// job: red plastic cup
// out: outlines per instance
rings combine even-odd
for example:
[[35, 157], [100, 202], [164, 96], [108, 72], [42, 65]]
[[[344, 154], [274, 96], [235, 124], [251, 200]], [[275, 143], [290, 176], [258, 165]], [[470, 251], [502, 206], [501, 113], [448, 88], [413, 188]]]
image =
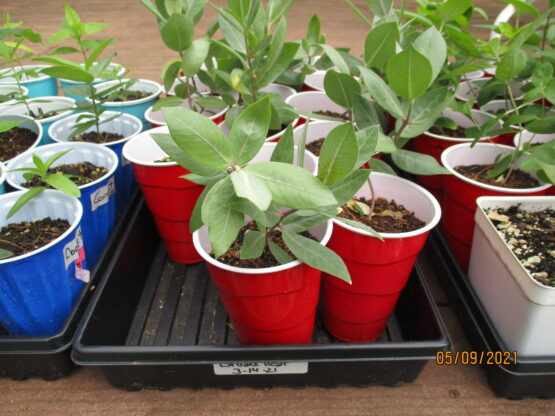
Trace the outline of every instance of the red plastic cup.
[[168, 127], [162, 127], [146, 131], [136, 136], [124, 145], [123, 155], [131, 162], [135, 176], [141, 188], [147, 205], [153, 216], [159, 233], [164, 243], [169, 256], [173, 260], [180, 263], [196, 263], [203, 260], [195, 249], [192, 242], [192, 235], [189, 230], [189, 223], [194, 206], [204, 187], [179, 177], [190, 172], [173, 162], [154, 163], [154, 161], [167, 156], [151, 137], [150, 133], [169, 133]]
[[450, 246], [461, 267], [466, 270], [468, 266], [474, 229], [474, 216], [476, 209], [476, 198], [483, 196], [522, 196], [545, 195], [551, 184], [544, 184], [534, 188], [518, 189], [506, 188], [488, 185], [469, 179], [454, 170], [456, 166], [478, 164], [491, 164], [500, 153], [507, 154], [515, 149], [508, 146], [486, 143], [477, 143], [473, 149], [467, 144], [460, 144], [449, 148], [444, 151], [441, 158], [442, 163], [452, 174], [445, 177], [443, 207], [444, 213], [441, 226], [446, 239]]
[[[211, 249], [206, 226], [193, 233], [193, 243], [203, 259], [207, 261], [209, 273], [217, 287], [224, 307], [230, 318], [238, 340], [245, 345], [296, 344], [311, 343], [320, 288], [321, 272], [297, 261], [278, 266], [259, 269], [250, 269], [231, 266], [219, 262], [210, 255]], [[332, 225], [330, 221], [313, 228], [311, 232], [324, 246], [328, 242], [332, 231]]]
[[[470, 143], [474, 140], [465, 137], [457, 138], [439, 135], [429, 132], [425, 133], [410, 141], [411, 149], [416, 152], [434, 157], [437, 161], [441, 163], [441, 155], [444, 150], [454, 145], [462, 143]], [[442, 203], [443, 199], [443, 190], [444, 186], [443, 182], [446, 175], [416, 175], [415, 180], [428, 190]], [[475, 126], [472, 120], [461, 113], [456, 112], [450, 109], [445, 109], [442, 116], [453, 120], [460, 127], [467, 128]], [[480, 124], [484, 123], [488, 120], [494, 118], [493, 115], [477, 110], [472, 110], [473, 115]], [[498, 142], [498, 137], [487, 138], [480, 139], [480, 142]]]
[[[334, 230], [328, 246], [343, 258], [351, 276], [352, 284], [347, 283], [335, 277], [324, 274], [322, 285], [323, 313], [324, 323], [329, 332], [337, 338], [349, 342], [371, 342], [379, 338], [386, 326], [390, 315], [394, 310], [400, 294], [407, 283], [415, 261], [425, 242], [430, 230], [438, 223], [441, 213], [439, 204], [432, 194], [421, 187], [405, 179], [382, 173], [372, 173], [371, 178], [377, 195], [392, 199], [414, 212], [416, 216], [426, 223], [425, 227], [412, 232], [400, 233], [382, 233], [383, 241], [364, 231], [338, 221], [334, 219]], [[370, 187], [366, 184], [355, 195], [371, 198]]]

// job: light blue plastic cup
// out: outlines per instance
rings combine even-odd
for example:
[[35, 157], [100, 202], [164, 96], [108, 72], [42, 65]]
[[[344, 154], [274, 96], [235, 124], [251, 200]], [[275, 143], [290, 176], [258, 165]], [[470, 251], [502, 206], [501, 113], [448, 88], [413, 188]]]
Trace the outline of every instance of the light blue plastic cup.
[[[117, 154], [119, 160], [119, 164], [115, 174], [116, 198], [116, 213], [118, 216], [122, 214], [129, 202], [136, 184], [130, 163], [123, 158], [122, 151], [124, 144], [142, 130], [142, 122], [138, 118], [128, 114], [119, 113], [121, 115], [117, 118], [108, 122], [101, 124], [101, 131], [105, 131], [120, 134], [125, 137], [117, 141], [100, 144], [109, 148]], [[73, 114], [61, 120], [55, 122], [49, 129], [49, 136], [56, 142], [67, 142], [72, 140], [68, 137], [76, 124], [76, 120], [82, 113], [77, 114]], [[106, 120], [112, 117], [118, 113], [106, 111], [101, 116], [101, 120]], [[96, 127], [91, 127], [86, 132], [94, 131]]]
[[60, 152], [70, 149], [72, 150], [55, 162], [53, 166], [76, 163], [88, 162], [105, 168], [109, 171], [102, 177], [93, 182], [79, 187], [81, 194], [79, 199], [83, 207], [83, 218], [81, 224], [85, 246], [88, 266], [92, 270], [96, 264], [103, 250], [114, 227], [116, 215], [115, 196], [115, 181], [114, 177], [118, 164], [118, 158], [114, 151], [106, 147], [90, 143], [73, 142], [55, 143], [39, 147], [30, 152], [13, 159], [10, 163], [10, 171], [7, 175], [7, 181], [9, 185], [18, 190], [28, 189], [22, 186], [26, 181], [23, 177], [23, 172], [14, 170], [34, 166], [32, 159], [33, 155], [40, 157], [43, 161]]
[[[57, 79], [44, 74], [39, 73], [37, 78], [31, 78], [24, 76], [20, 83], [28, 89], [28, 96], [31, 98], [50, 96], [56, 96], [58, 93]], [[11, 68], [0, 69], [0, 85], [7, 84], [13, 84], [17, 82], [14, 77], [9, 74], [13, 72]], [[24, 65], [22, 69], [33, 69], [38, 73], [40, 70], [49, 67], [46, 65]]]
[[[80, 225], [83, 211], [81, 204], [76, 198], [70, 197], [56, 190], [46, 190], [25, 205], [8, 221], [5, 215], [24, 191], [14, 192], [0, 195], [0, 228], [8, 224], [33, 221], [49, 217], [55, 219], [66, 219], [70, 224], [70, 228], [59, 237], [45, 246], [26, 254], [11, 258], [0, 260], [0, 322], [11, 335], [53, 335], [61, 329], [72, 310], [75, 302], [84, 286], [83, 281], [76, 279], [76, 262], [80, 261], [83, 246]], [[83, 270], [87, 270], [86, 259], [80, 263]]]
[[[64, 118], [76, 111], [70, 108], [75, 107], [75, 100], [67, 97], [55, 96], [50, 97], [42, 97], [39, 99], [32, 99], [27, 102], [32, 112], [39, 114], [39, 109], [45, 112], [61, 110], [59, 113], [49, 117], [36, 119], [41, 125], [43, 130], [43, 134], [39, 146], [52, 143], [54, 142], [48, 134], [48, 129], [54, 122], [63, 118]], [[27, 106], [21, 102], [17, 104], [13, 105], [8, 104], [0, 107], [0, 115], [16, 114], [28, 116]]]
[[[143, 124], [143, 130], [150, 125], [145, 117], [146, 110], [154, 104], [157, 100], [162, 91], [162, 86], [156, 82], [144, 79], [140, 79], [130, 87], [130, 89], [149, 93], [150, 95], [147, 97], [136, 100], [124, 102], [106, 102], [102, 105], [110, 111], [123, 112], [134, 116], [140, 119]], [[118, 81], [108, 81], [97, 85], [97, 90], [101, 91], [116, 85]], [[122, 82], [128, 81], [126, 78]]]
[[[28, 129], [37, 134], [37, 137], [35, 141], [27, 150], [21, 153], [28, 152], [38, 146], [41, 141], [43, 134], [43, 129], [41, 124], [31, 118], [27, 116], [21, 115], [0, 115], [0, 120], [6, 120], [10, 121], [25, 120], [20, 124], [16, 127], [24, 128]], [[3, 160], [1, 161], [8, 165], [11, 159]]]

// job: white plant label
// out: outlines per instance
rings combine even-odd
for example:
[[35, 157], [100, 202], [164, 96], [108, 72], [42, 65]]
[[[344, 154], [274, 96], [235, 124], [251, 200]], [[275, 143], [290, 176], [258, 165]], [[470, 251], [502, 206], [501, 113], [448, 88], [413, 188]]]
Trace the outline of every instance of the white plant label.
[[114, 177], [111, 177], [106, 185], [97, 189], [97, 190], [90, 195], [91, 201], [91, 209], [93, 212], [99, 207], [108, 203], [111, 195], [115, 194], [115, 184]]
[[218, 363], [213, 365], [215, 375], [260, 375], [283, 374], [304, 374], [308, 373], [308, 362], [234, 362], [232, 363]]
[[75, 239], [66, 244], [63, 249], [63, 254], [65, 263], [66, 271], [69, 266], [73, 262], [77, 261], [81, 262], [85, 258], [83, 241], [82, 236], [82, 232], [80, 227], [77, 227], [75, 235]]

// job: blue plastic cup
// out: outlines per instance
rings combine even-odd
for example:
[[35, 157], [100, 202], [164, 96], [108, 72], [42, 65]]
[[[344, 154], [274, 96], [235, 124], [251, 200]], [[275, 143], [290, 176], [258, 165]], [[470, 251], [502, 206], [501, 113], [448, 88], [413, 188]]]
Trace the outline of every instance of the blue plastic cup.
[[0, 164], [0, 194], [4, 194], [6, 192], [5, 185], [7, 175], [6, 171], [6, 167], [1, 161]]
[[81, 224], [84, 242], [87, 249], [86, 253], [88, 266], [92, 270], [96, 264], [105, 246], [114, 227], [116, 215], [115, 195], [115, 180], [114, 175], [118, 165], [118, 157], [111, 149], [91, 143], [71, 142], [57, 143], [39, 147], [33, 151], [13, 159], [10, 163], [10, 171], [7, 175], [7, 181], [9, 185], [18, 190], [25, 190], [22, 184], [26, 182], [21, 171], [14, 171], [17, 169], [34, 166], [32, 159], [33, 154], [38, 156], [44, 161], [57, 153], [70, 149], [70, 151], [55, 162], [54, 166], [76, 163], [88, 162], [105, 168], [109, 171], [101, 178], [88, 184], [79, 186], [81, 192], [80, 201], [83, 207], [83, 218]]
[[20, 191], [0, 195], [0, 228], [8, 224], [32, 221], [49, 217], [55, 219], [66, 219], [70, 224], [70, 228], [59, 237], [43, 247], [29, 253], [0, 261], [0, 322], [11, 335], [53, 335], [61, 329], [72, 310], [75, 302], [84, 286], [84, 281], [78, 280], [76, 276], [83, 278], [87, 269], [86, 260], [81, 260], [84, 250], [80, 225], [83, 211], [81, 204], [78, 200], [55, 190], [45, 190], [19, 210], [13, 217], [7, 220], [5, 215], [24, 191]]
[[[132, 115], [140, 119], [144, 124], [143, 129], [149, 124], [145, 117], [146, 110], [154, 104], [157, 100], [162, 91], [162, 86], [156, 82], [144, 79], [140, 79], [130, 87], [130, 90], [134, 90], [146, 92], [150, 94], [149, 96], [136, 100], [121, 102], [110, 102], [110, 101], [103, 103], [103, 107], [110, 111], [121, 112]], [[97, 89], [99, 91], [112, 87], [118, 83], [118, 81], [109, 81], [98, 84]], [[128, 81], [126, 78], [122, 82]]]
[[[119, 113], [122, 114], [117, 118], [108, 122], [101, 124], [101, 131], [105, 131], [120, 134], [124, 136], [122, 140], [101, 144], [101, 145], [109, 148], [117, 154], [119, 160], [119, 164], [115, 174], [116, 200], [116, 213], [118, 216], [122, 214], [129, 202], [136, 184], [130, 163], [123, 158], [122, 151], [124, 144], [131, 138], [140, 132], [142, 128], [142, 122], [138, 118], [128, 114]], [[76, 119], [81, 114], [73, 114], [52, 124], [49, 130], [50, 137], [56, 142], [66, 142], [71, 141], [69, 136], [76, 123]], [[105, 111], [101, 116], [101, 120], [105, 120], [110, 118], [118, 113]], [[94, 131], [96, 127], [91, 127], [86, 132]]]
[[[27, 150], [21, 153], [25, 153], [30, 151], [38, 146], [42, 139], [43, 133], [43, 129], [41, 124], [31, 118], [27, 116], [21, 115], [0, 115], [0, 120], [6, 120], [10, 121], [25, 120], [20, 124], [16, 127], [24, 128], [28, 129], [37, 134], [37, 137], [35, 141]], [[7, 160], [2, 160], [6, 165], [10, 163], [11, 158]]]
[[[29, 108], [35, 113], [38, 114], [40, 109], [45, 113], [51, 111], [62, 110], [58, 113], [49, 117], [35, 119], [42, 125], [43, 133], [39, 146], [52, 143], [54, 142], [48, 134], [49, 127], [56, 121], [68, 116], [76, 110], [70, 108], [75, 107], [75, 100], [67, 97], [55, 96], [50, 97], [42, 97], [39, 99], [28, 101]], [[29, 116], [27, 106], [21, 102], [17, 104], [13, 105], [8, 104], [0, 107], [0, 115], [4, 115], [13, 114]]]
[[[33, 69], [37, 72], [39, 76], [35, 78], [30, 78], [24, 75], [20, 83], [21, 84], [28, 89], [28, 96], [31, 98], [50, 96], [56, 96], [58, 93], [57, 79], [44, 74], [38, 73], [40, 70], [49, 67], [46, 65], [24, 65], [22, 69]], [[7, 84], [13, 84], [17, 82], [14, 77], [9, 75], [13, 72], [11, 68], [4, 68], [0, 70], [0, 85]]]

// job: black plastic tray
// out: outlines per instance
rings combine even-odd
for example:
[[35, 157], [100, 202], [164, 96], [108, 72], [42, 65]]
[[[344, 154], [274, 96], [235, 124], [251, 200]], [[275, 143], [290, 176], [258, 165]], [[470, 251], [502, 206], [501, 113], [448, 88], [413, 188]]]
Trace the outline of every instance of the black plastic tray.
[[[428, 252], [434, 261], [431, 263], [436, 267], [437, 273], [450, 299], [450, 304], [454, 307], [458, 318], [475, 351], [508, 351], [507, 347], [500, 337], [473, 288], [465, 272], [461, 269], [440, 232], [435, 229], [430, 235], [427, 245]], [[528, 396], [543, 398], [555, 398], [555, 356], [545, 357], [524, 358], [516, 356], [518, 362], [504, 365], [482, 365], [491, 388], [499, 396], [514, 399], [518, 399]]]
[[91, 284], [80, 295], [71, 313], [62, 329], [56, 334], [49, 336], [10, 336], [0, 325], [0, 377], [7, 377], [17, 380], [24, 380], [30, 378], [42, 378], [46, 380], [54, 380], [69, 375], [75, 367], [71, 359], [70, 348], [77, 328], [85, 310], [97, 286], [103, 279], [107, 271], [111, 269], [112, 253], [117, 246], [122, 234], [126, 230], [126, 225], [135, 211], [134, 207], [141, 197], [136, 191], [127, 210], [120, 218], [106, 246], [91, 275]]
[[[143, 205], [138, 210], [114, 255], [116, 259], [107, 279], [100, 284], [84, 317], [75, 339], [72, 358], [79, 365], [100, 367], [111, 384], [117, 387], [132, 390], [143, 388], [169, 389], [176, 387], [202, 388], [207, 387], [232, 388], [246, 385], [250, 387], [366, 385], [372, 384], [395, 385], [414, 381], [427, 361], [434, 358], [437, 352], [450, 348], [450, 340], [417, 265], [382, 338], [374, 343], [347, 344], [336, 340], [327, 333], [318, 321], [312, 345], [246, 346], [238, 344], [203, 263], [189, 266], [176, 263], [168, 259], [155, 230], [150, 214]], [[308, 362], [308, 372], [304, 374], [215, 375], [214, 363], [238, 363], [251, 362]]]

